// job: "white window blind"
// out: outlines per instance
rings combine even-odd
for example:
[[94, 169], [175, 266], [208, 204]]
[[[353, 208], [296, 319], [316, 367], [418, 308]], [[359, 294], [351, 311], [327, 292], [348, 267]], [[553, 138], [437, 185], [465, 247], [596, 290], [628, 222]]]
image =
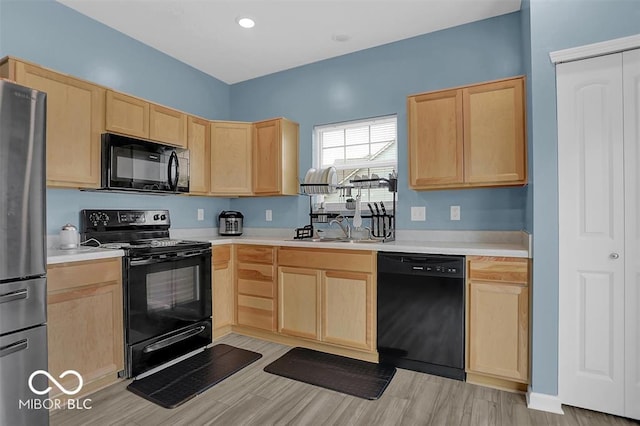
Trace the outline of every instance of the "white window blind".
[[[397, 169], [397, 117], [394, 115], [385, 117], [319, 126], [314, 127], [316, 146], [314, 161], [314, 166], [324, 168], [332, 166], [337, 170], [339, 186], [346, 185], [354, 178], [359, 177], [376, 175], [382, 178], [388, 178], [390, 173]], [[391, 201], [394, 195], [385, 188], [361, 189], [362, 202], [385, 201]], [[342, 210], [348, 197], [341, 190], [334, 194], [324, 196], [324, 201], [327, 208], [333, 210]], [[357, 189], [353, 189], [352, 196], [355, 200]]]

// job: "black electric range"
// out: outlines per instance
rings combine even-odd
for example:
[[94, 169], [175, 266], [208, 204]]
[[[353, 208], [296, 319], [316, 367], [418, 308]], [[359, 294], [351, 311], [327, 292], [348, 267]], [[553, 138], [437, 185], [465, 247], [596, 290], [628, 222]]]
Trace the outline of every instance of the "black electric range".
[[168, 210], [82, 210], [80, 221], [82, 243], [124, 250], [123, 265], [123, 299], [124, 306], [126, 377], [137, 377], [201, 350], [212, 342], [211, 246], [209, 242], [205, 242], [171, 239], [169, 234], [170, 224], [170, 214]]

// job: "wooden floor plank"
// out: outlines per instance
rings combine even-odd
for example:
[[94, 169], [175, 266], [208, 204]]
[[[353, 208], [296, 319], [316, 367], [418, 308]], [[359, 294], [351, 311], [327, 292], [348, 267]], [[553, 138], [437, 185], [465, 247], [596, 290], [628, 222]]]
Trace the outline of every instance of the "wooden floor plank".
[[381, 398], [375, 401], [365, 400], [263, 372], [264, 367], [286, 353], [290, 347], [244, 336], [232, 334], [215, 341], [260, 353], [263, 357], [190, 401], [174, 409], [165, 409], [125, 390], [129, 381], [123, 381], [90, 395], [92, 410], [61, 410], [51, 413], [51, 426], [114, 425], [146, 426], [183, 425], [195, 426], [206, 425], [340, 425], [434, 425], [455, 426], [459, 425], [522, 426], [594, 426], [607, 425], [624, 426], [639, 425], [631, 420], [573, 407], [564, 407], [565, 416], [528, 409], [524, 395], [497, 390], [440, 377], [399, 369]]

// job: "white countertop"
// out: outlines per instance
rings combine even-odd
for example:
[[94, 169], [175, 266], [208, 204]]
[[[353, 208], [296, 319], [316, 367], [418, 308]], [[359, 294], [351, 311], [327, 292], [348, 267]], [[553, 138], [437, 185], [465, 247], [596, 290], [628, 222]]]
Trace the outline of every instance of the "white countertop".
[[234, 243], [241, 244], [275, 245], [289, 247], [327, 248], [336, 249], [385, 251], [431, 254], [462, 255], [499, 256], [508, 257], [529, 257], [528, 246], [520, 243], [498, 242], [455, 242], [433, 241], [395, 241], [384, 243], [356, 243], [334, 242], [316, 242], [301, 240], [284, 239], [280, 237], [250, 236], [241, 236], [239, 237], [223, 237], [203, 238], [202, 240], [210, 241], [214, 245]]
[[57, 249], [53, 249], [49, 248], [47, 252], [47, 265], [69, 262], [83, 261], [117, 257], [121, 257], [125, 254], [123, 250], [106, 249], [102, 248], [88, 247], [80, 247], [82, 248], [65, 250]]
[[[405, 239], [384, 243], [313, 242], [308, 240], [293, 240], [291, 236], [275, 235], [245, 235], [234, 237], [223, 237], [212, 234], [210, 230], [206, 233], [190, 232], [185, 235], [172, 235], [172, 238], [179, 238], [202, 241], [210, 241], [212, 245], [239, 244], [274, 245], [288, 247], [328, 248], [333, 249], [387, 251], [432, 254], [518, 257], [525, 258], [530, 257], [529, 242], [526, 238], [485, 238], [485, 234], [469, 238], [459, 238], [470, 233], [440, 231], [430, 234], [412, 233], [423, 238], [414, 240]], [[61, 250], [49, 249], [47, 263], [52, 264], [124, 256], [123, 250], [83, 247], [75, 250]], [[429, 236], [438, 238], [439, 240], [428, 240]]]

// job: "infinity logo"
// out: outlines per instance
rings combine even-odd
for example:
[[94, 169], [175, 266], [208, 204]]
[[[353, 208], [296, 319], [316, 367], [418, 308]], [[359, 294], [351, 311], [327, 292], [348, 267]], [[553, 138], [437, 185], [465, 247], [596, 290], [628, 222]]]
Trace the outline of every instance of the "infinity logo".
[[30, 376], [28, 380], [28, 385], [32, 392], [38, 395], [42, 395], [46, 394], [51, 391], [52, 388], [50, 386], [43, 390], [39, 390], [35, 389], [33, 385], [33, 381], [34, 377], [40, 374], [44, 375], [60, 389], [64, 394], [69, 395], [74, 395], [78, 393], [82, 389], [83, 385], [83, 378], [77, 371], [73, 370], [67, 370], [62, 373], [59, 377], [61, 379], [71, 374], [78, 378], [79, 383], [77, 388], [73, 390], [68, 390], [61, 385], [58, 381], [45, 370], [35, 370]]

